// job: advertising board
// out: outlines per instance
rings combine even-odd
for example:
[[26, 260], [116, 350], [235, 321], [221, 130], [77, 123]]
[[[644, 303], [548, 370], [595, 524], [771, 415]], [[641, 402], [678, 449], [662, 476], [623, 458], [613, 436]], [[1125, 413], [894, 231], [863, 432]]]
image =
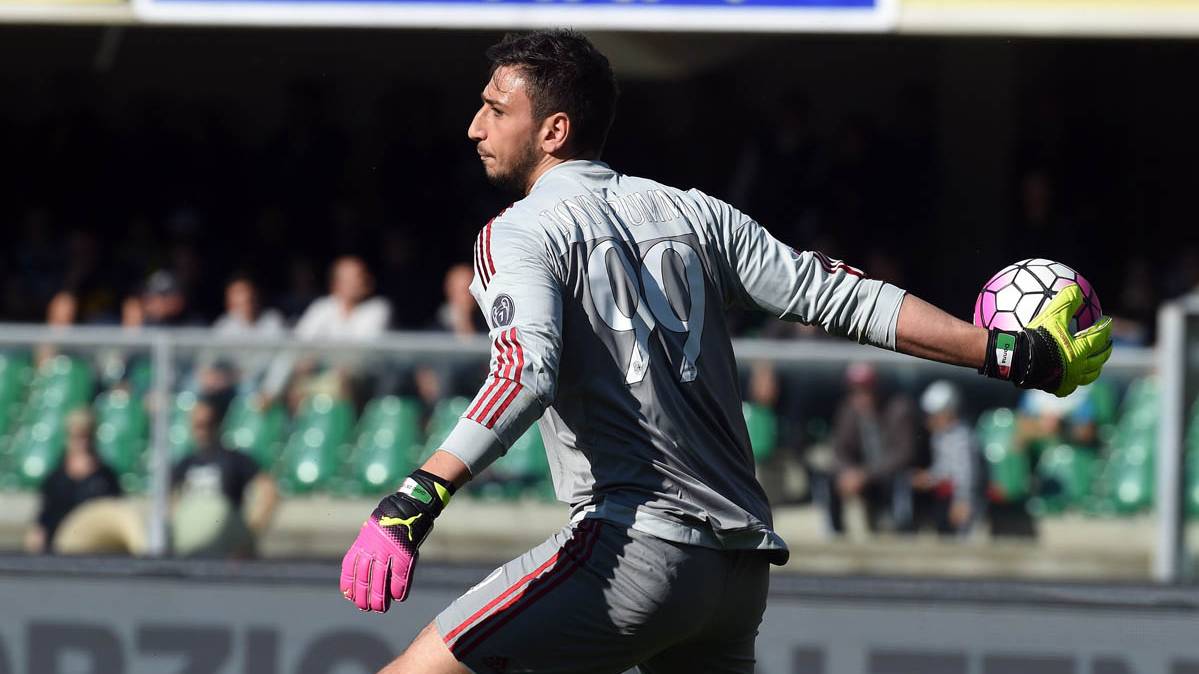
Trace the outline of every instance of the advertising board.
[[733, 31], [737, 32], [836, 31], [883, 31], [892, 28], [897, 0], [133, 0], [138, 18], [147, 22], [294, 25], [395, 26], [455, 28], [519, 28], [568, 25], [576, 28], [649, 31]]

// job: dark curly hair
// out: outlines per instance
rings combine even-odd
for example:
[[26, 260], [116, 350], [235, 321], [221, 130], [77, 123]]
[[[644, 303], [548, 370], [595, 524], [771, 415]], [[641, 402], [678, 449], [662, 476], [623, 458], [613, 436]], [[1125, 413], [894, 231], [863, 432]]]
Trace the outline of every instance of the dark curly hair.
[[527, 91], [533, 107], [534, 118], [539, 121], [557, 112], [563, 112], [571, 119], [571, 150], [578, 155], [600, 155], [615, 114], [615, 107], [619, 92], [609, 61], [585, 36], [573, 30], [554, 29], [522, 33], [508, 33], [500, 42], [488, 48], [486, 55], [491, 64], [490, 75], [503, 66], [517, 67], [527, 78]]

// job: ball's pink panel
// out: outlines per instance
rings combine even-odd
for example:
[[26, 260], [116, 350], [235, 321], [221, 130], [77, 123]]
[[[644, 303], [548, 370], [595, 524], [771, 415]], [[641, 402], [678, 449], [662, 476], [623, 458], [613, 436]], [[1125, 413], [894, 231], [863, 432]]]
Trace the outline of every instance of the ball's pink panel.
[[996, 296], [995, 293], [985, 291], [980, 294], [976, 303], [979, 308], [976, 312], [974, 320], [975, 325], [986, 327], [990, 327], [994, 315], [996, 311], [995, 300]]
[[990, 325], [990, 328], [1008, 331], [1018, 331], [1024, 329], [1014, 312], [1004, 311], [995, 314]]
[[[994, 275], [984, 286], [975, 304], [974, 324], [986, 327], [1007, 330], [1019, 330], [1023, 327], [1015, 314], [1010, 311], [1016, 304], [1010, 307], [1005, 304], [1003, 311], [999, 311], [995, 304], [996, 294], [985, 290], [998, 291], [1010, 286], [1019, 270], [1018, 266], [1010, 265]], [[1084, 303], [1074, 317], [1074, 328], [1080, 330], [1092, 326], [1102, 315], [1102, 309], [1098, 297], [1089, 281], [1075, 271], [1076, 280], [1058, 279], [1052, 285], [1052, 290], [1060, 290], [1075, 281], [1084, 294]], [[1061, 264], [1044, 261], [1043, 264]], [[1060, 266], [1070, 270], [1065, 264]], [[1006, 294], [1012, 294], [1010, 288]]]
[[984, 286], [985, 289], [998, 290], [1011, 283], [1019, 269], [1014, 267], [1009, 266], [994, 275]]

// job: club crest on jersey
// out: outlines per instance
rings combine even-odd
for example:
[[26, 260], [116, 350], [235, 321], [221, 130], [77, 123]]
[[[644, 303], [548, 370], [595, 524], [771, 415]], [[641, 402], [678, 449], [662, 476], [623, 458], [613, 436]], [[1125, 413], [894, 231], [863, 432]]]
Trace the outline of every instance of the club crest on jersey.
[[515, 310], [515, 304], [512, 298], [506, 294], [501, 294], [494, 299], [491, 309], [491, 316], [493, 327], [502, 327], [507, 326], [513, 321]]

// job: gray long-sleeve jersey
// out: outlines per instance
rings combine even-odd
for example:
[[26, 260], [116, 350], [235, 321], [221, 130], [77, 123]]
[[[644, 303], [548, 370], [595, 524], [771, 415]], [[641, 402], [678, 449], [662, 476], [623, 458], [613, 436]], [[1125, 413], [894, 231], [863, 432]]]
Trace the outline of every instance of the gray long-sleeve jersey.
[[786, 560], [786, 544], [774, 533], [767, 498], [755, 478], [753, 458], [741, 409], [737, 368], [723, 311], [733, 305], [758, 309], [783, 319], [818, 324], [828, 332], [892, 349], [903, 291], [816, 252], [796, 252], [732, 206], [696, 190], [685, 191], [615, 172], [599, 161], [569, 161], [543, 174], [527, 196], [489, 222], [478, 235], [474, 252], [475, 276], [471, 289], [489, 323], [492, 348], [490, 376], [443, 446], [476, 473], [500, 456], [538, 418], [558, 498], [572, 505], [573, 518], [598, 517], [676, 542], [714, 547], [774, 550], [779, 564]]

